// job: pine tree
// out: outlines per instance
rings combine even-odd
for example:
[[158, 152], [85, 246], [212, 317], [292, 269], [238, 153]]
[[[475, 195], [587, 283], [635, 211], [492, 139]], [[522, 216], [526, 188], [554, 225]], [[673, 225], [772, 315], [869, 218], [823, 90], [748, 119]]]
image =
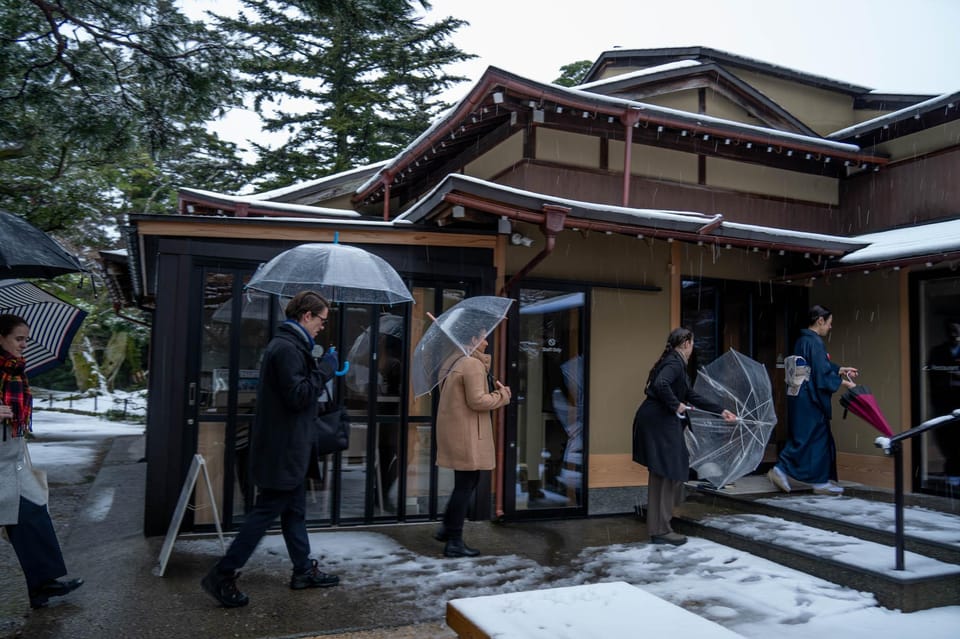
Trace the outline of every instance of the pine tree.
[[[45, 230], [74, 230], [87, 221], [95, 227], [104, 213], [125, 205], [117, 192], [118, 173], [129, 170], [131, 159], [146, 156], [156, 162], [171, 149], [180, 148], [200, 124], [234, 102], [232, 52], [225, 39], [202, 23], [189, 21], [171, 0], [23, 0], [0, 3], [0, 207], [24, 215]], [[193, 143], [205, 143], [207, 138], [193, 136]]]
[[241, 68], [256, 111], [263, 117], [266, 130], [288, 134], [287, 141], [277, 149], [255, 146], [259, 155], [258, 172], [264, 177], [259, 186], [267, 188], [313, 178], [388, 158], [418, 135], [449, 105], [437, 98], [439, 93], [465, 78], [444, 73], [444, 66], [474, 57], [453, 46], [447, 39], [465, 22], [449, 17], [432, 24], [425, 24], [415, 5], [429, 8], [429, 3], [404, 0], [243, 0], [245, 10], [240, 17], [220, 18], [223, 30], [242, 33], [248, 55]]

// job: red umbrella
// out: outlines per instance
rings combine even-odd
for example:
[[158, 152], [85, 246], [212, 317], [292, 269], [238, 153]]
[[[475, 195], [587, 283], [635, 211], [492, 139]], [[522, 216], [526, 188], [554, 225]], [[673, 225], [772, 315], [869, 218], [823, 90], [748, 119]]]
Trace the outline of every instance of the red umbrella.
[[876, 399], [868, 387], [858, 384], [844, 393], [839, 400], [844, 409], [844, 419], [848, 410], [865, 421], [887, 437], [893, 437], [893, 432], [887, 420], [879, 408]]

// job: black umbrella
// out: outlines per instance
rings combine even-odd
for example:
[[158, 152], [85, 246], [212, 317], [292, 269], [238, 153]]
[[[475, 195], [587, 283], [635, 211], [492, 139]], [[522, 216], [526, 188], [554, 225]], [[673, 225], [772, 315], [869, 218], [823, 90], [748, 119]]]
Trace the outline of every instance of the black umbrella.
[[77, 259], [51, 237], [22, 218], [4, 211], [0, 211], [0, 279], [23, 278], [49, 278], [68, 273], [86, 271]]
[[35, 375], [50, 369], [66, 361], [70, 346], [87, 313], [80, 309], [48, 293], [33, 283], [14, 279], [0, 281], [0, 314], [9, 313], [17, 315], [26, 321], [30, 328], [30, 335], [24, 354], [27, 375]]

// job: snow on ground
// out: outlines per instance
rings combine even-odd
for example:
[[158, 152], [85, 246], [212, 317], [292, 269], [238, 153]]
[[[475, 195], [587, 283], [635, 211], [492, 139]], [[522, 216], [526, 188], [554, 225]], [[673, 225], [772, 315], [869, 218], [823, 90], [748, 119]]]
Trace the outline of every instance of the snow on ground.
[[[393, 596], [401, 596], [425, 610], [442, 611], [450, 599], [615, 581], [624, 581], [747, 637], [807, 639], [811, 636], [879, 639], [921, 636], [925, 639], [955, 639], [960, 625], [960, 605], [906, 614], [881, 608], [872, 594], [845, 588], [737, 550], [704, 539], [692, 538], [686, 545], [676, 548], [643, 543], [587, 548], [568, 566], [549, 568], [515, 555], [494, 555], [454, 560], [416, 554], [383, 534], [358, 531], [312, 532], [310, 544], [324, 569], [342, 576], [341, 588], [389, 588]], [[289, 561], [281, 536], [267, 536], [245, 568], [245, 572], [289, 572]], [[215, 557], [221, 553], [217, 540], [180, 540], [180, 549]], [[653, 637], [672, 631], [638, 610], [631, 617], [637, 628]], [[593, 604], [587, 595], [581, 603], [585, 614], [591, 614]], [[531, 597], [529, 614], [536, 614], [535, 599]], [[523, 600], [510, 602], [510, 607], [524, 606]]]
[[[892, 504], [856, 498], [814, 495], [792, 495], [788, 497], [760, 498], [757, 502], [795, 511], [840, 519], [848, 523], [891, 532], [895, 530], [895, 512]], [[919, 507], [905, 507], [904, 512], [904, 527], [907, 534], [932, 541], [960, 546], [960, 515], [950, 514]]]
[[[881, 608], [872, 594], [845, 588], [746, 553], [697, 537], [678, 548], [640, 543], [587, 548], [567, 566], [547, 567], [517, 555], [487, 555], [472, 559], [449, 559], [417, 554], [385, 535], [363, 530], [337, 530], [311, 533], [311, 545], [323, 569], [340, 574], [343, 588], [385, 588], [425, 610], [442, 611], [449, 599], [616, 581], [626, 582], [748, 637], [781, 639], [842, 636], [846, 639], [897, 639], [908, 636], [930, 639], [956, 639], [960, 626], [960, 605], [906, 614]], [[144, 426], [83, 415], [36, 410], [33, 427], [38, 440], [29, 444], [35, 466], [81, 467], [89, 463], [80, 451], [91, 443], [107, 437], [141, 434]], [[281, 536], [266, 536], [244, 571], [289, 573], [289, 561]], [[218, 540], [178, 540], [178, 547], [215, 558], [222, 553]], [[632, 617], [638, 629], [653, 636], [671, 633], [671, 629], [644, 615], [644, 611], [634, 611]], [[871, 517], [870, 507], [855, 500], [831, 498], [817, 508], [850, 508], [858, 516]], [[86, 516], [93, 519], [103, 516], [105, 504], [94, 499]], [[911, 516], [907, 520], [920, 525], [934, 515]], [[42, 443], [44, 438], [55, 436], [76, 441]], [[590, 614], [590, 599], [575, 604], [584, 607], [584, 614]]]

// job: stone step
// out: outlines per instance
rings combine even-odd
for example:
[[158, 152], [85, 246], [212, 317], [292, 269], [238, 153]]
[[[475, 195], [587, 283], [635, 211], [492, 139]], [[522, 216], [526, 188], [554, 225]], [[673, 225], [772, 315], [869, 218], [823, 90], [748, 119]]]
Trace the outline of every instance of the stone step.
[[[748, 477], [741, 479], [733, 489], [716, 490], [700, 486], [688, 492], [689, 502], [703, 504], [728, 512], [747, 512], [770, 515], [892, 546], [895, 544], [895, 512], [891, 493], [848, 485], [842, 497], [815, 495], [808, 491], [797, 491], [787, 494], [771, 492], [766, 478]], [[916, 495], [908, 497], [904, 513], [905, 549], [920, 554], [949, 563], [960, 564], [960, 501]]]
[[678, 531], [703, 537], [756, 555], [841, 585], [873, 593], [882, 606], [907, 612], [943, 606], [960, 605], [960, 516], [945, 511], [953, 506], [942, 502], [939, 509], [929, 508], [930, 504], [905, 508], [906, 548], [903, 571], [895, 570], [893, 505], [871, 491], [861, 492], [848, 487], [844, 497], [815, 496], [808, 492], [796, 491], [786, 495], [773, 491], [764, 477], [747, 477], [720, 491], [693, 486], [686, 503], [677, 509], [675, 527]]

